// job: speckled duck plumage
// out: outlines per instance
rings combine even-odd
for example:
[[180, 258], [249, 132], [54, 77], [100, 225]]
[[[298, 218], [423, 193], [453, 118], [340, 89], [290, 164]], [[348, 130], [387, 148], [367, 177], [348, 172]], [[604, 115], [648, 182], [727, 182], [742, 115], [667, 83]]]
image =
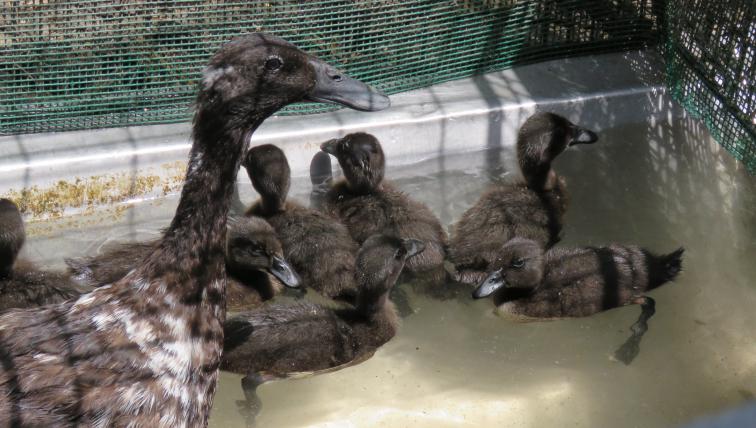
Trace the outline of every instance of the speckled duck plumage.
[[245, 375], [264, 373], [279, 378], [295, 372], [311, 372], [343, 365], [371, 354], [395, 335], [398, 324], [397, 314], [388, 296], [407, 260], [422, 252], [425, 244], [416, 240], [404, 240], [382, 235], [368, 238], [360, 249], [357, 258], [357, 271], [353, 280], [358, 284], [359, 293], [356, 308], [334, 309], [310, 303], [300, 303], [292, 305], [271, 305], [255, 311], [241, 314], [228, 320], [225, 325], [225, 336], [223, 369]]
[[500, 244], [514, 237], [531, 239], [548, 248], [559, 240], [562, 227], [562, 220], [568, 205], [568, 196], [564, 179], [556, 174], [551, 165], [552, 161], [568, 147], [577, 144], [589, 144], [598, 140], [593, 132], [575, 125], [559, 115], [545, 112], [539, 112], [529, 117], [519, 130], [517, 140], [517, 154], [523, 180], [509, 183], [496, 183], [484, 192], [476, 203], [463, 214], [458, 222], [452, 226], [449, 248], [449, 258], [456, 268], [458, 281], [474, 284], [484, 278], [489, 265], [495, 260]]
[[354, 303], [357, 292], [353, 279], [358, 245], [351, 237], [346, 227], [333, 218], [322, 213], [305, 207], [293, 201], [287, 201], [287, 196], [290, 185], [290, 167], [283, 151], [278, 147], [271, 145], [262, 145], [250, 148], [243, 163], [247, 170], [253, 186], [262, 198], [249, 208], [248, 215], [256, 215], [265, 218], [275, 229], [284, 249], [285, 256], [301, 276], [306, 287], [314, 290], [327, 297]]
[[0, 311], [15, 308], [27, 308], [62, 302], [76, 297], [80, 294], [80, 290], [67, 274], [39, 269], [32, 263], [22, 259], [18, 259], [18, 255], [25, 242], [25, 227], [18, 208], [13, 202], [7, 199], [0, 199]]
[[338, 219], [347, 226], [352, 236], [358, 243], [362, 243], [370, 236], [378, 233], [420, 240], [426, 245], [425, 251], [407, 262], [406, 271], [413, 274], [431, 273], [434, 277], [443, 272], [447, 236], [438, 219], [426, 205], [414, 200], [384, 179], [385, 167], [385, 157], [379, 141], [372, 135], [365, 133], [354, 133], [325, 143], [321, 146], [322, 150], [336, 157], [346, 178], [335, 183], [324, 198], [323, 209]]
[[[167, 427], [206, 426], [213, 401], [223, 343], [223, 324], [225, 320], [225, 273], [226, 219], [240, 162], [251, 133], [270, 115], [287, 104], [305, 99], [334, 100], [362, 109], [384, 108], [389, 103], [360, 83], [345, 76], [279, 38], [254, 33], [226, 44], [210, 61], [202, 79], [193, 126], [193, 141], [186, 178], [176, 214], [157, 247], [124, 278], [71, 301], [28, 310], [11, 310], [0, 315], [0, 426], [64, 426], [73, 425]], [[379, 102], [367, 103], [362, 98], [375, 99]]]

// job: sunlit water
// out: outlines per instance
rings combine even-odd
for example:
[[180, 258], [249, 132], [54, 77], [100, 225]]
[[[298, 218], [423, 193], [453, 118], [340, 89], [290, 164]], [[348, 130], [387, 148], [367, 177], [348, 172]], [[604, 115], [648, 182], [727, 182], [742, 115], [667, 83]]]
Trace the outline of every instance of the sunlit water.
[[[399, 334], [365, 363], [338, 372], [296, 380], [273, 382], [258, 388], [263, 407], [256, 421], [260, 427], [481, 426], [541, 427], [667, 427], [753, 399], [756, 388], [756, 186], [752, 178], [716, 145], [699, 124], [685, 118], [670, 124], [640, 124], [602, 130], [600, 143], [565, 152], [554, 166], [567, 179], [572, 201], [565, 223], [563, 245], [599, 245], [611, 242], [635, 243], [661, 253], [685, 246], [684, 271], [676, 281], [652, 292], [658, 306], [637, 358], [629, 367], [608, 358], [625, 339], [640, 310], [637, 306], [619, 308], [587, 318], [527, 324], [510, 323], [493, 315], [491, 300], [473, 301], [467, 298], [441, 302], [406, 290], [414, 313], [404, 318]], [[478, 198], [492, 176], [515, 176], [512, 148], [431, 159], [416, 165], [389, 168], [388, 176], [413, 197], [426, 203], [449, 225]], [[142, 204], [110, 219], [80, 217], [30, 225], [33, 236], [26, 250], [27, 256], [60, 267], [62, 256], [96, 252], [105, 241], [148, 238], [167, 225], [176, 202], [175, 197]], [[244, 399], [239, 376], [222, 373], [210, 426], [215, 427], [246, 426], [238, 404]], [[302, 176], [294, 181], [292, 196], [306, 203], [309, 197], [309, 180]], [[255, 197], [247, 187], [240, 190], [246, 202]]]

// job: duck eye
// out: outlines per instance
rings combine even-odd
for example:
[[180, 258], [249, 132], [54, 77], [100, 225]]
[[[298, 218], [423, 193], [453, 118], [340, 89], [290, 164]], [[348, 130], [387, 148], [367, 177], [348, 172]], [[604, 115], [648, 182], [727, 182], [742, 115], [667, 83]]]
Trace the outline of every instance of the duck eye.
[[277, 56], [271, 56], [266, 60], [265, 65], [265, 69], [269, 71], [275, 71], [281, 68], [283, 64], [283, 62], [281, 58]]
[[407, 253], [407, 252], [404, 248], [400, 248], [396, 250], [395, 257], [396, 259], [400, 259], [404, 257]]
[[511, 262], [511, 267], [516, 269], [520, 269], [525, 266], [525, 262], [523, 259], [519, 258], [515, 259]]

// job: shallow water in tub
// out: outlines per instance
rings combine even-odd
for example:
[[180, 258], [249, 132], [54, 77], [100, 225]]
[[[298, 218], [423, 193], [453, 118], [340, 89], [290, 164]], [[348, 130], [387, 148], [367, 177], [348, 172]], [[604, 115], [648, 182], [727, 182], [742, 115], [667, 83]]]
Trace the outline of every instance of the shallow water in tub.
[[[516, 427], [667, 427], [753, 399], [756, 390], [756, 183], [721, 150], [698, 123], [683, 118], [670, 124], [637, 124], [601, 130], [599, 144], [568, 150], [556, 161], [555, 168], [567, 178], [572, 202], [565, 221], [564, 244], [599, 245], [613, 241], [638, 244], [661, 253], [685, 246], [684, 271], [676, 281], [652, 292], [658, 306], [636, 360], [629, 367], [608, 358], [625, 339], [640, 310], [637, 306], [616, 309], [587, 318], [517, 325], [494, 316], [490, 300], [472, 301], [466, 291], [459, 300], [437, 301], [402, 286], [414, 313], [404, 318], [399, 334], [366, 362], [337, 372], [302, 379], [273, 382], [258, 388], [263, 407], [256, 421], [258, 427], [403, 427], [501, 426]], [[412, 196], [428, 204], [447, 226], [475, 201], [492, 177], [515, 177], [512, 147], [434, 158], [416, 164], [399, 166], [390, 158], [388, 176]], [[31, 237], [25, 255], [54, 267], [62, 267], [62, 257], [96, 253], [105, 242], [148, 238], [167, 225], [176, 203], [175, 195], [165, 199], [137, 204], [116, 215], [78, 216], [28, 225]], [[222, 373], [210, 427], [245, 427], [240, 376]], [[306, 203], [309, 199], [309, 178], [297, 177], [292, 186], [292, 196]], [[241, 199], [250, 202], [255, 196], [248, 184], [240, 184]]]

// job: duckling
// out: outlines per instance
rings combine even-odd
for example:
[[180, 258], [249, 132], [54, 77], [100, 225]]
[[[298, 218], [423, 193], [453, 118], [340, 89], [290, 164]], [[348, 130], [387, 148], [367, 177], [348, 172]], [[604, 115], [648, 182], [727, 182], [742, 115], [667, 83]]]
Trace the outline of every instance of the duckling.
[[389, 294], [407, 261], [423, 251], [424, 245], [421, 241], [381, 235], [376, 235], [367, 239], [360, 248], [356, 259], [357, 269], [353, 278], [358, 285], [359, 292], [356, 308], [333, 309], [306, 302], [293, 305], [272, 305], [231, 318], [224, 325], [224, 352], [221, 369], [246, 375], [265, 373], [274, 377], [285, 377], [294, 372], [306, 372], [322, 370], [343, 365], [371, 354], [394, 336], [397, 330], [398, 318], [393, 305], [389, 299]]
[[452, 226], [449, 248], [449, 259], [455, 265], [457, 281], [474, 285], [483, 279], [489, 266], [496, 258], [500, 243], [515, 237], [529, 238], [547, 248], [555, 244], [560, 238], [563, 217], [568, 205], [568, 196], [564, 179], [556, 174], [551, 165], [552, 161], [567, 148], [579, 144], [593, 144], [599, 139], [594, 132], [576, 125], [555, 113], [539, 112], [529, 117], [518, 131], [517, 150], [518, 161], [524, 180], [511, 183], [496, 183], [487, 190], [472, 207], [467, 210], [456, 224]]
[[[434, 277], [445, 274], [443, 268], [447, 235], [439, 221], [426, 205], [413, 200], [384, 179], [385, 165], [385, 157], [380, 143], [373, 135], [359, 132], [347, 135], [343, 138], [330, 140], [321, 145], [321, 150], [336, 157], [346, 178], [334, 184], [325, 197], [324, 209], [342, 221], [348, 228], [352, 236], [358, 243], [362, 243], [371, 235], [379, 233], [405, 238], [418, 239], [426, 244], [425, 252], [407, 262], [406, 270], [412, 274], [429, 274]], [[442, 280], [443, 276], [434, 279]]]
[[299, 288], [302, 284], [299, 276], [283, 256], [283, 249], [273, 229], [268, 222], [258, 217], [233, 217], [228, 219], [237, 224], [229, 228], [227, 245], [226, 268], [228, 273], [227, 294], [226, 298], [228, 311], [234, 311], [247, 310], [258, 306], [270, 299], [282, 291], [282, 285], [289, 288]]
[[287, 104], [304, 100], [331, 101], [362, 110], [377, 110], [389, 106], [388, 98], [281, 39], [258, 33], [239, 37], [223, 46], [209, 62], [199, 85], [187, 173], [175, 216], [158, 244], [127, 276], [71, 301], [26, 310], [10, 310], [0, 314], [0, 426], [206, 426], [214, 398], [223, 344], [223, 324], [226, 318], [226, 276], [225, 271], [226, 221], [236, 176], [251, 134], [269, 116]]
[[262, 198], [248, 209], [247, 214], [263, 217], [273, 226], [284, 249], [285, 258], [290, 261], [308, 287], [327, 297], [354, 303], [356, 296], [356, 290], [353, 280], [355, 265], [354, 256], [357, 252], [358, 246], [351, 237], [346, 227], [334, 219], [320, 212], [306, 208], [292, 201], [286, 201], [290, 183], [290, 168], [286, 157], [282, 150], [274, 145], [267, 144], [253, 147], [247, 152], [243, 164], [246, 168], [253, 186]]
[[[226, 254], [226, 268], [228, 275], [226, 303], [228, 311], [236, 311], [253, 308], [272, 298], [285, 287], [298, 288], [301, 282], [296, 272], [283, 257], [283, 251], [273, 228], [264, 220], [258, 217], [238, 217], [230, 216], [227, 223], [228, 227]], [[124, 277], [153, 250], [159, 245], [159, 239], [150, 241], [119, 244], [108, 249], [100, 255], [89, 258], [66, 259], [70, 272], [80, 283], [95, 287], [110, 284]]]
[[604, 247], [554, 247], [544, 252], [542, 245], [534, 240], [516, 237], [501, 246], [487, 276], [472, 294], [477, 299], [492, 295], [499, 314], [521, 321], [528, 321], [587, 316], [624, 305], [639, 304], [643, 307], [641, 317], [632, 327], [633, 335], [614, 356], [627, 364], [637, 355], [640, 338], [647, 329], [647, 321], [655, 311], [655, 302], [646, 293], [676, 278], [681, 269], [683, 247], [664, 255], [658, 255], [637, 246], [612, 244]]
[[0, 311], [13, 308], [24, 308], [41, 306], [46, 304], [62, 302], [79, 296], [80, 291], [67, 274], [37, 269], [32, 263], [24, 260], [17, 260], [18, 255], [25, 242], [25, 227], [19, 209], [15, 203], [7, 199], [0, 199]]

